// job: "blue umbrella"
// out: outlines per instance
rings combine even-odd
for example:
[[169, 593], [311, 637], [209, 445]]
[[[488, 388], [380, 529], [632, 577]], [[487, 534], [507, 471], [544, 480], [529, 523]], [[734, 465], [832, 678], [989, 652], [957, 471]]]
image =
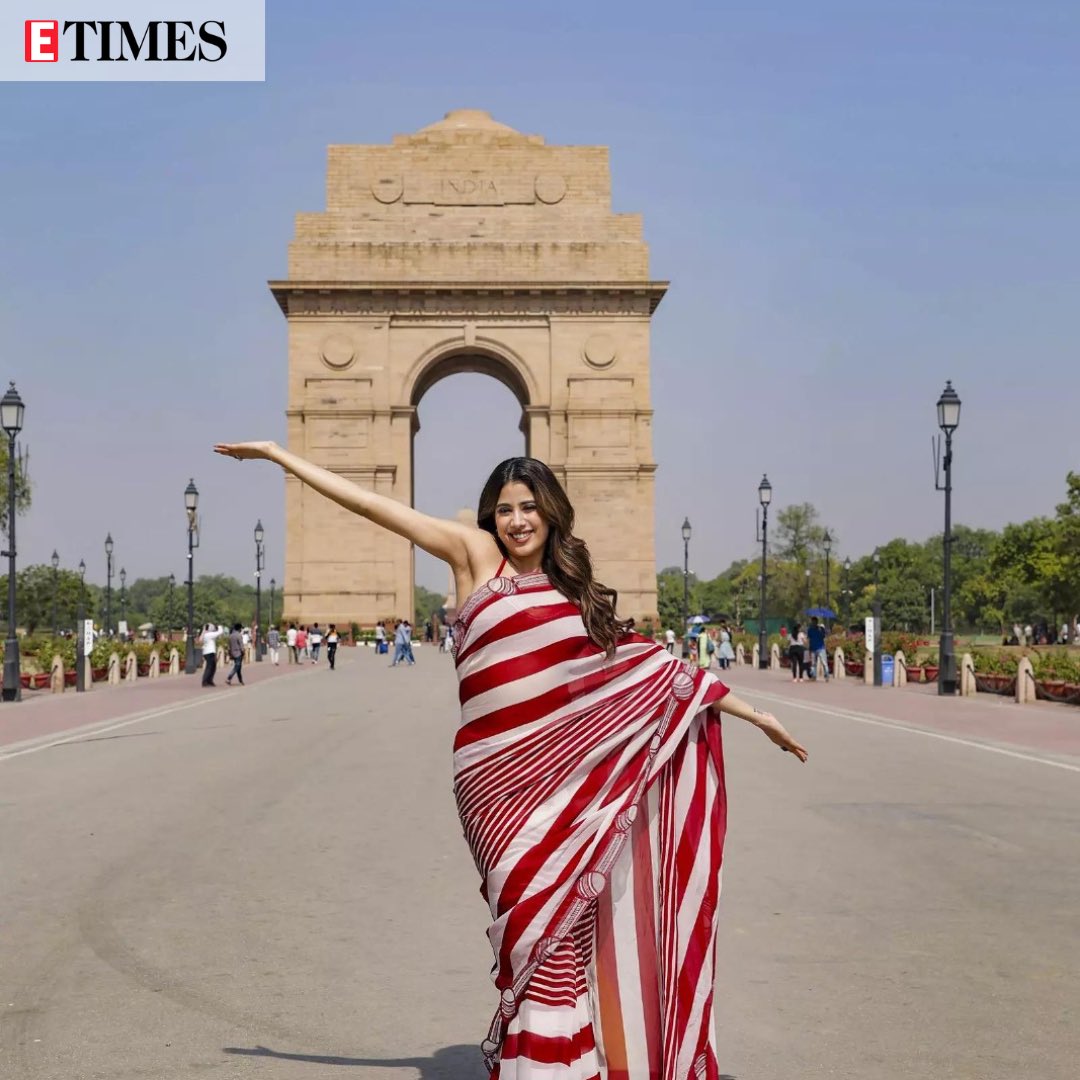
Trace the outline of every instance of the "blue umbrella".
[[833, 619], [837, 618], [836, 614], [832, 609], [825, 607], [816, 607], [805, 610], [807, 616], [820, 618]]

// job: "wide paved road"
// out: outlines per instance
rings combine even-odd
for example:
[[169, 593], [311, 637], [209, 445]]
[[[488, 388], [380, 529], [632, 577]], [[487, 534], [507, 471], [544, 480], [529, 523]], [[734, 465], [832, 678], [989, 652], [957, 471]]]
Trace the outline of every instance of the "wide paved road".
[[[15, 1080], [392, 1077], [455, 1080], [483, 1077], [476, 1048], [494, 1007], [485, 913], [450, 795], [449, 747], [457, 718], [450, 660], [421, 649], [417, 668], [390, 670], [370, 653], [344, 651], [337, 673], [314, 668], [80, 740], [0, 760], [0, 1078]], [[1080, 1058], [1080, 762], [1040, 753], [994, 753], [974, 745], [769, 700], [812, 751], [804, 768], [735, 721], [727, 725], [730, 826], [719, 948], [718, 1010], [722, 1069], [737, 1080], [911, 1080], [1074, 1080]], [[794, 689], [773, 682], [773, 695], [795, 697]]]

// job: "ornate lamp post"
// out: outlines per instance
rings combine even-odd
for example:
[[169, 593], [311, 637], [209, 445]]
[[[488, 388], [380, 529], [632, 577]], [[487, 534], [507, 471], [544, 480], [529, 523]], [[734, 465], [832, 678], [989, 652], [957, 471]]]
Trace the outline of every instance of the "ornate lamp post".
[[191, 674], [197, 670], [194, 638], [193, 561], [193, 552], [196, 547], [198, 493], [192, 478], [184, 491], [185, 508], [188, 521], [188, 568], [187, 589], [188, 593], [187, 636], [185, 655], [185, 674]]
[[[825, 601], [824, 605], [827, 609], [830, 608], [830, 559], [832, 540], [830, 532], [826, 529], [823, 539], [823, 547], [825, 554]], [[828, 618], [826, 617], [826, 628], [828, 625]]]
[[169, 578], [169, 588], [167, 608], [167, 619], [170, 638], [173, 631], [175, 622], [174, 603], [175, 573], [170, 573]]
[[851, 591], [849, 586], [849, 582], [851, 566], [851, 558], [846, 556], [843, 565], [843, 585], [844, 607], [844, 624], [846, 629], [850, 630], [850, 621]]
[[21, 681], [19, 647], [16, 626], [16, 439], [23, 426], [25, 406], [12, 381], [8, 390], [0, 401], [0, 425], [8, 436], [8, 550], [2, 554], [8, 556], [8, 633], [5, 642], [2, 697], [4, 701], [21, 701]]
[[85, 613], [85, 561], [81, 559], [78, 567], [80, 579], [77, 607], [76, 632], [76, 692], [85, 692], [86, 658], [84, 629]]
[[939, 645], [940, 667], [938, 687], [939, 694], [956, 694], [957, 680], [954, 641], [951, 620], [951, 547], [953, 540], [951, 531], [952, 459], [952, 436], [959, 424], [961, 401], [951, 384], [951, 380], [947, 380], [946, 386], [937, 403], [937, 413], [938, 425], [945, 437], [944, 474], [944, 488], [939, 484], [935, 475], [935, 486], [937, 490], [943, 490], [945, 495], [943, 550], [944, 580], [942, 614], [942, 631]]
[[764, 475], [758, 489], [759, 501], [762, 510], [761, 533], [762, 554], [761, 559], [759, 616], [759, 668], [765, 670], [769, 668], [769, 660], [767, 642], [766, 613], [767, 578], [767, 514], [772, 495], [772, 489], [766, 475]]
[[881, 605], [879, 587], [879, 577], [880, 551], [876, 548], [872, 557], [874, 573], [874, 587], [873, 614], [874, 636], [873, 669], [873, 683], [875, 687], [883, 686], [882, 659]]
[[276, 583], [275, 579], [271, 577], [270, 584], [270, 610], [268, 623], [269, 627], [275, 625], [274, 618], [275, 602], [274, 602]]
[[119, 573], [121, 585], [120, 597], [121, 607], [121, 620], [125, 625], [125, 636], [128, 632], [126, 613], [126, 570], [122, 567]]
[[688, 549], [691, 536], [691, 525], [688, 518], [684, 518], [681, 531], [684, 542], [684, 585], [682, 638], [684, 643], [683, 652], [687, 652], [685, 641], [688, 629], [689, 612]]
[[53, 571], [53, 596], [52, 611], [53, 633], [54, 638], [58, 636], [58, 618], [57, 609], [58, 587], [58, 570], [60, 559], [57, 551], [54, 549], [51, 558], [51, 563]]
[[114, 548], [114, 543], [110, 533], [106, 536], [105, 549], [107, 557], [107, 581], [106, 598], [105, 633], [107, 637], [111, 637], [111, 589], [112, 567], [112, 556]]
[[255, 571], [257, 596], [256, 615], [255, 660], [260, 663], [263, 659], [263, 644], [264, 636], [261, 615], [261, 573], [264, 563], [264, 552], [263, 547], [264, 531], [259, 518], [254, 531], [254, 535], [256, 550], [256, 567]]

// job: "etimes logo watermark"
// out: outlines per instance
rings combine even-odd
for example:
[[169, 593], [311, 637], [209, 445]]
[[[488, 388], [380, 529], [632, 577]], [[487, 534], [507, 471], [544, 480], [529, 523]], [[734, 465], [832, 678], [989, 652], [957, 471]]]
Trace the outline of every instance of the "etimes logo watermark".
[[[14, 0], [15, 15], [9, 10], [0, 15], [0, 81], [261, 81], [264, 77], [264, 0], [171, 0], [151, 6], [137, 0], [51, 0]], [[53, 10], [29, 10], [47, 3]]]

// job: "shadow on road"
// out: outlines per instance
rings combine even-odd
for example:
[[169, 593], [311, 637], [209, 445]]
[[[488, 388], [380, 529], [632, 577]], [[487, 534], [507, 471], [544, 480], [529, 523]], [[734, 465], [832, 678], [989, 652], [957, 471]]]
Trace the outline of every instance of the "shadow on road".
[[[482, 1080], [486, 1075], [478, 1045], [458, 1045], [437, 1050], [432, 1057], [384, 1059], [362, 1058], [278, 1052], [260, 1045], [252, 1048], [226, 1047], [222, 1050], [228, 1054], [243, 1056], [263, 1057], [319, 1064], [364, 1067], [410, 1067], [419, 1070], [420, 1080]], [[728, 1074], [720, 1074], [717, 1080], [738, 1080], [735, 1076]]]
[[236, 1047], [224, 1047], [223, 1052], [233, 1055], [270, 1058], [327, 1065], [388, 1068], [409, 1067], [417, 1069], [421, 1080], [484, 1080], [487, 1074], [478, 1045], [458, 1045], [439, 1049], [430, 1057], [382, 1059], [281, 1052], [262, 1046], [250, 1048]]

